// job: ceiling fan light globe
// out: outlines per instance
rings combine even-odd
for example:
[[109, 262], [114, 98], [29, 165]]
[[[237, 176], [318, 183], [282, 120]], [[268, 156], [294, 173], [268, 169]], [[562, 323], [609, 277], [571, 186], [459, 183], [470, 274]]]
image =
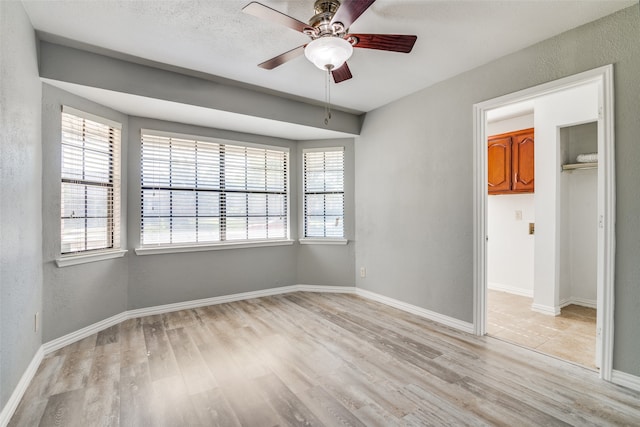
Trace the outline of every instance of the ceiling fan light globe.
[[340, 68], [351, 56], [353, 52], [353, 47], [349, 42], [339, 37], [321, 37], [310, 42], [305, 48], [305, 57], [320, 69], [325, 70], [331, 70]]

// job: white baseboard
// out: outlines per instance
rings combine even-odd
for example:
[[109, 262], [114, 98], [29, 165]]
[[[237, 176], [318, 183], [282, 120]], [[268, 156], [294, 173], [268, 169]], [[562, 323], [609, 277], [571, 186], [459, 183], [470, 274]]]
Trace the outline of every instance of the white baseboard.
[[560, 314], [560, 307], [548, 306], [540, 304], [532, 303], [531, 308], [533, 311], [548, 315], [555, 316], [561, 315]]
[[640, 391], [640, 377], [617, 370], [612, 370], [612, 376], [611, 381], [615, 384], [623, 386], [636, 391]]
[[300, 291], [305, 292], [355, 293], [355, 287], [341, 286], [301, 285], [294, 285], [247, 292], [222, 296], [182, 302], [139, 309], [130, 310], [126, 312], [126, 318], [129, 319], [159, 314], [220, 304], [263, 297], [283, 294]]
[[360, 288], [356, 288], [356, 294], [363, 297], [379, 302], [428, 319], [459, 330], [472, 334], [474, 333], [474, 328], [472, 323], [467, 322], [435, 312], [416, 306], [385, 296]]
[[177, 311], [202, 307], [256, 298], [276, 295], [298, 291], [298, 285], [294, 285], [247, 292], [234, 294], [175, 303], [156, 306], [130, 310], [126, 312], [127, 319], [167, 313]]
[[522, 296], [526, 297], [533, 298], [533, 290], [529, 290], [511, 286], [493, 282], [488, 282], [487, 287], [491, 290], [495, 290], [508, 293]]
[[591, 300], [583, 298], [576, 297], [572, 297], [574, 296], [561, 300], [559, 305], [561, 309], [562, 308], [572, 304], [575, 305], [591, 308], [597, 308], [597, 300]]
[[126, 311], [87, 326], [58, 338], [47, 342], [42, 345], [45, 356], [65, 346], [72, 344], [76, 342], [117, 324], [127, 319], [127, 313]]
[[0, 427], [6, 427], [18, 406], [26, 390], [33, 378], [44, 356], [43, 346], [40, 346], [33, 357], [27, 368], [20, 379], [9, 399], [0, 413]]
[[295, 286], [297, 291], [308, 292], [331, 293], [343, 293], [356, 294], [356, 286], [332, 286], [314, 285], [310, 285], [300, 284]]

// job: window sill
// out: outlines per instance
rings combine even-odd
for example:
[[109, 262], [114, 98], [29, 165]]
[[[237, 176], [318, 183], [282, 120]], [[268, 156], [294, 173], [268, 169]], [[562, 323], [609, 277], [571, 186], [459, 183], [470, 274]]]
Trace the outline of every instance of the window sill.
[[231, 249], [263, 247], [278, 246], [291, 245], [295, 242], [292, 240], [274, 240], [268, 241], [253, 241], [245, 242], [223, 243], [199, 245], [179, 246], [152, 246], [136, 248], [135, 253], [140, 256], [145, 255], [166, 254], [171, 253], [194, 252]]
[[62, 256], [55, 260], [57, 267], [61, 268], [75, 265], [123, 257], [128, 251], [126, 250], [111, 250], [113, 251], [96, 252], [96, 253]]
[[348, 239], [325, 238], [306, 238], [304, 239], [299, 239], [299, 243], [303, 245], [313, 245], [317, 244], [324, 245], [345, 245], [348, 243]]

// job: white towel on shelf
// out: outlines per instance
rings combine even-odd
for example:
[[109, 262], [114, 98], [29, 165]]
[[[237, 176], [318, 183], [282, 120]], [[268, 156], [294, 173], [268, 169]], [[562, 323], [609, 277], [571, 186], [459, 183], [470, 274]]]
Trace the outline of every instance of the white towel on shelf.
[[576, 161], [579, 163], [590, 163], [597, 162], [598, 160], [598, 153], [586, 153], [584, 154], [579, 154], [577, 157]]

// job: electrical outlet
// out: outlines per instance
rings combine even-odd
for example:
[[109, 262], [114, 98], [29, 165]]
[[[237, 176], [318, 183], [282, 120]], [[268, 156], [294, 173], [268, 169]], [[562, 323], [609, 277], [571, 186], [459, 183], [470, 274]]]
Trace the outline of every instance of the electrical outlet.
[[515, 220], [518, 221], [522, 220], [522, 210], [516, 210], [515, 213]]
[[39, 328], [39, 312], [36, 312], [34, 316], [34, 332], [38, 332]]
[[365, 278], [366, 276], [366, 271], [365, 267], [361, 267], [360, 270], [360, 276], [361, 278]]

